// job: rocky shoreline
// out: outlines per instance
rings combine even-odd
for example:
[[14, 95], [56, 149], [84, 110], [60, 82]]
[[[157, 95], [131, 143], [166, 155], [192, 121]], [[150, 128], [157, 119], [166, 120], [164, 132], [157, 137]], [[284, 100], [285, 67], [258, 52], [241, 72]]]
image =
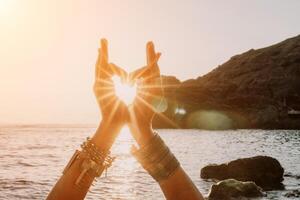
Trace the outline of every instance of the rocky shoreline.
[[230, 129], [300, 129], [300, 35], [269, 47], [256, 50], [252, 49], [244, 53], [235, 56], [209, 73], [203, 76], [181, 82], [176, 77], [170, 76], [163, 76], [163, 83], [165, 91], [165, 96], [168, 103], [168, 109], [163, 113], [167, 118], [157, 115], [153, 122], [154, 128], [178, 128], [219, 130]]
[[[285, 186], [283, 184], [284, 177], [293, 177], [297, 179], [300, 178], [289, 173], [285, 174], [283, 168], [277, 159], [267, 156], [254, 156], [256, 157], [243, 158], [220, 164], [211, 164], [206, 166], [201, 169], [200, 176], [204, 180], [215, 182], [211, 187], [206, 199], [211, 200], [218, 200], [245, 199], [261, 197], [268, 197], [266, 191], [279, 190], [285, 190]], [[285, 192], [283, 196], [287, 198], [300, 198], [300, 192], [299, 188], [294, 190]]]

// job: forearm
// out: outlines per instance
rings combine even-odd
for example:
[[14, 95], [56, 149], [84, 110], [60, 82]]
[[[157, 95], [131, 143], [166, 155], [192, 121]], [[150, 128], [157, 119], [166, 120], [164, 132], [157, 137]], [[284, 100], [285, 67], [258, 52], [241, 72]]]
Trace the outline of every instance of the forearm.
[[[68, 199], [77, 200], [81, 200], [85, 198], [86, 194], [94, 179], [94, 176], [85, 176], [80, 185], [75, 184], [78, 178], [82, 172], [82, 165], [84, 158], [79, 157], [79, 158], [74, 160], [74, 161], [70, 166], [64, 173], [60, 178], [48, 196], [46, 200], [63, 200]], [[115, 138], [120, 131], [120, 127], [112, 126], [108, 129], [108, 126], [102, 122], [94, 135], [90, 140], [100, 149], [109, 150], [112, 145]]]
[[177, 200], [202, 200], [204, 199], [194, 184], [185, 172], [181, 167], [178, 167], [172, 176], [171, 176], [167, 179], [160, 182], [159, 183], [160, 187], [165, 195], [166, 199]]
[[68, 199], [81, 200], [85, 197], [88, 190], [90, 186], [93, 181], [93, 178], [89, 177], [85, 177], [85, 183], [86, 187], [77, 187], [75, 183], [81, 172], [81, 163], [84, 161], [81, 159], [76, 159], [72, 165], [68, 170], [67, 172], [62, 175], [55, 185], [52, 190], [49, 194], [47, 198], [47, 200], [61, 200]]
[[[170, 176], [162, 180], [158, 181], [161, 188], [166, 198], [166, 199], [177, 200], [203, 200], [203, 197], [189, 177], [185, 172], [181, 166], [179, 165]], [[155, 134], [152, 130], [153, 129], [144, 129], [148, 132], [147, 133], [143, 133], [139, 135], [139, 139], [137, 141], [141, 149], [145, 146], [150, 143]]]

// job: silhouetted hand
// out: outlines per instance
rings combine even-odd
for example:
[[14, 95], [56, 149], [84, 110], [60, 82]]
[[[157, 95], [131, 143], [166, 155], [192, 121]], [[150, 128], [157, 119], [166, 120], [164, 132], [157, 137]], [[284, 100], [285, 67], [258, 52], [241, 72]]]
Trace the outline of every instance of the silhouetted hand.
[[111, 78], [115, 75], [119, 76], [123, 79], [127, 78], [127, 73], [122, 69], [111, 63], [108, 63], [108, 53], [107, 40], [102, 38], [101, 43], [101, 48], [98, 49], [99, 53], [96, 65], [95, 81], [94, 88], [94, 92], [102, 114], [102, 123], [107, 124], [107, 125], [112, 124], [115, 126], [121, 126], [128, 121], [128, 110], [126, 105], [116, 97], [113, 82]]
[[138, 86], [137, 95], [133, 103], [129, 108], [130, 120], [129, 127], [134, 137], [139, 144], [142, 145], [149, 139], [153, 136], [152, 125], [152, 120], [154, 116], [155, 112], [154, 105], [160, 103], [161, 97], [163, 92], [161, 84], [160, 75], [160, 71], [159, 67], [157, 63], [159, 58], [161, 54], [155, 52], [154, 45], [152, 42], [148, 42], [146, 46], [147, 61], [147, 65], [129, 74], [129, 79], [132, 81], [136, 81]]

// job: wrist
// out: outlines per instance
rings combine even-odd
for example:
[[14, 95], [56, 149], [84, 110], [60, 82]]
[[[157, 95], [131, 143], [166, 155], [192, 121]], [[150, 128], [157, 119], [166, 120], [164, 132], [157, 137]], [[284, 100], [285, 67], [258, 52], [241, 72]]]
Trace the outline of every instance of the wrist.
[[148, 143], [144, 146], [139, 148], [133, 147], [131, 151], [134, 156], [140, 163], [147, 172], [158, 182], [160, 182], [167, 179], [171, 176], [173, 175], [176, 170], [180, 165], [180, 164], [174, 155], [163, 141], [159, 135], [155, 134]]
[[154, 137], [155, 133], [151, 126], [152, 125], [144, 126], [140, 126], [136, 124], [132, 125], [131, 123], [129, 126], [134, 137], [139, 147], [142, 147], [148, 144], [150, 140]]
[[122, 127], [122, 125], [121, 124], [109, 123], [108, 122], [103, 120], [104, 121], [101, 121], [94, 135], [91, 140], [100, 148], [104, 150], [109, 150], [113, 144], [116, 138]]
[[148, 144], [150, 140], [154, 137], [155, 133], [151, 127], [148, 129], [141, 130], [141, 134], [140, 135], [138, 139], [137, 137], [137, 142], [140, 147], [142, 147]]

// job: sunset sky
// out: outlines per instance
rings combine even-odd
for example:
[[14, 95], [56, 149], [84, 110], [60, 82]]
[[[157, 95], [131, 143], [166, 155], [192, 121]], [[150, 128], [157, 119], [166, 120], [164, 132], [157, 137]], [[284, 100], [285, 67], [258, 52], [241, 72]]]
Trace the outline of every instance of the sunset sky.
[[194, 78], [207, 73], [220, 64], [226, 61], [232, 56], [253, 48], [258, 48], [270, 45], [300, 34], [300, 0], [250, 0], [246, 1], [238, 0], [187, 0], [183, 1], [165, 0], [154, 0], [150, 1], [136, 0], [107, 0], [0, 0], [0, 123], [97, 123], [101, 117], [92, 92], [92, 87], [94, 75], [94, 67], [100, 38], [105, 37], [109, 42], [110, 61], [119, 65], [130, 71], [145, 65], [145, 46], [147, 41], [152, 40], [162, 55], [159, 63], [163, 74], [174, 75], [182, 80]]

